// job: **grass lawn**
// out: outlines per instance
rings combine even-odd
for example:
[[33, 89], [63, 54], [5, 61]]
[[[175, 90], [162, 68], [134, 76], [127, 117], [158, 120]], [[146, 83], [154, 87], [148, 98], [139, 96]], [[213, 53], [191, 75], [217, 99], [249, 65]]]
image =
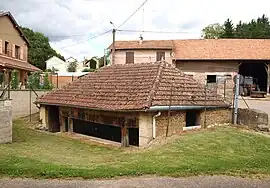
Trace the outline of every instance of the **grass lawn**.
[[21, 177], [48, 178], [67, 178], [71, 177], [94, 178], [107, 178], [119, 176], [133, 176], [151, 174], [165, 176], [179, 176], [202, 175], [221, 174], [245, 176], [263, 175], [270, 176], [270, 138], [265, 137], [257, 134], [245, 132], [240, 129], [229, 127], [220, 127], [213, 130], [206, 130], [195, 132], [182, 136], [177, 140], [165, 145], [155, 147], [151, 149], [130, 150], [126, 149], [114, 148], [86, 143], [61, 136], [43, 133], [28, 128], [25, 121], [21, 120], [14, 121], [13, 144], [8, 144], [0, 145], [0, 176]]

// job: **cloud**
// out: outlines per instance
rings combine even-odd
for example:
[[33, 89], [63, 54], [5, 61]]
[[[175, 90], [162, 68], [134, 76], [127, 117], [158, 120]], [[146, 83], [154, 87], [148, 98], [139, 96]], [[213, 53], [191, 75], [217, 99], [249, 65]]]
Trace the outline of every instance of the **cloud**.
[[[104, 48], [109, 46], [112, 40], [112, 35], [108, 34], [92, 40], [86, 41], [88, 39], [113, 27], [109, 22], [112, 20], [117, 27], [133, 12], [141, 5], [144, 0], [46, 0], [1, 0], [0, 9], [11, 11], [18, 23], [21, 25], [43, 33], [50, 38], [51, 44], [57, 51], [65, 55], [65, 57], [73, 56], [81, 60], [85, 56], [103, 55]], [[270, 16], [270, 11], [268, 8], [270, 4], [267, 0], [259, 0], [254, 3], [253, 1], [237, 0], [239, 1], [227, 0], [226, 2], [215, 0], [190, 0], [186, 1], [170, 0], [165, 1], [159, 0], [148, 0], [144, 8], [137, 12], [121, 29], [138, 30], [148, 30], [163, 31], [184, 32], [182, 33], [169, 34], [153, 33], [143, 33], [144, 39], [170, 39], [193, 38], [199, 38], [201, 34], [201, 30], [207, 25], [213, 23], [223, 23], [227, 18], [231, 18], [236, 24], [239, 20], [248, 21], [264, 14]], [[135, 40], [139, 38], [140, 33], [117, 32], [116, 40]]]

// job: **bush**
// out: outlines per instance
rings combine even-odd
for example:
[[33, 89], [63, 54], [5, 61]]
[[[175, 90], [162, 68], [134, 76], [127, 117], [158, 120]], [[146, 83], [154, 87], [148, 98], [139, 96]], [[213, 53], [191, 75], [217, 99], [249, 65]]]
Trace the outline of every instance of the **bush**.
[[77, 62], [70, 62], [67, 69], [68, 72], [76, 72], [77, 70], [77, 66], [78, 66]]
[[42, 89], [53, 89], [53, 85], [51, 83], [49, 79], [49, 74], [47, 73], [45, 73], [43, 86]]
[[19, 84], [18, 73], [17, 71], [12, 71], [11, 78], [11, 89], [18, 89]]

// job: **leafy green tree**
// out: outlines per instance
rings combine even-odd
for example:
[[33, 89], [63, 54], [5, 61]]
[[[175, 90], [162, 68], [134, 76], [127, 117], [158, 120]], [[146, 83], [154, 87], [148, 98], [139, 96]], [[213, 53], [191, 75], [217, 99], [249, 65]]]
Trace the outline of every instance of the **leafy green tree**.
[[45, 70], [46, 66], [45, 61], [54, 56], [56, 56], [64, 61], [65, 61], [64, 57], [56, 52], [50, 45], [49, 42], [49, 38], [47, 37], [43, 34], [39, 32], [35, 32], [32, 30], [28, 28], [23, 27], [21, 28], [23, 32], [28, 39], [30, 44], [29, 46], [28, 61], [33, 65], [41, 69], [41, 70]]
[[234, 26], [232, 22], [233, 21], [228, 18], [225, 22], [224, 25], [224, 32], [221, 36], [221, 38], [235, 38], [235, 33]]
[[42, 73], [38, 72], [36, 72], [32, 73], [32, 74], [28, 76], [28, 87], [34, 89], [39, 89], [41, 88], [40, 81], [40, 74]]
[[67, 69], [68, 72], [76, 72], [77, 71], [77, 67], [78, 65], [76, 61], [72, 62], [70, 62]]
[[213, 23], [215, 24], [211, 24], [205, 27], [202, 31], [202, 37], [206, 39], [217, 39], [221, 37], [224, 33], [224, 29], [223, 26], [218, 23]]

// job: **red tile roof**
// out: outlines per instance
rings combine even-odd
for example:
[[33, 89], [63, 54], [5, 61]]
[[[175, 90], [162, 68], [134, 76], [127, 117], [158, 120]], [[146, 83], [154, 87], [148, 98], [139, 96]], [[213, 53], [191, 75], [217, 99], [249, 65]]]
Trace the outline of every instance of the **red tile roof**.
[[[205, 105], [204, 87], [200, 85], [193, 79], [185, 75], [179, 70], [170, 66], [169, 64], [162, 62], [157, 63], [150, 63], [126, 65], [116, 65], [105, 67], [96, 72], [91, 73], [78, 79], [65, 87], [54, 91], [38, 99], [36, 103], [45, 104], [71, 106], [85, 108], [108, 110], [146, 110], [153, 106], [166, 106], [170, 104], [170, 100], [172, 80], [174, 78], [172, 90], [171, 105], [174, 106], [190, 106], [194, 105], [201, 106]], [[211, 91], [207, 91], [207, 95], [206, 106], [222, 106], [226, 105], [223, 100]]]
[[[131, 49], [165, 49], [172, 50], [174, 45], [173, 42], [174, 41], [166, 40], [151, 40], [147, 41], [148, 40], [144, 41], [140, 45], [139, 41], [116, 41], [115, 46], [115, 48], [116, 50], [121, 49], [121, 50], [126, 49], [124, 50]], [[109, 48], [111, 49], [112, 48], [112, 44]]]
[[270, 60], [270, 39], [189, 39], [185, 40], [155, 40], [145, 41], [141, 44], [137, 41], [116, 41], [116, 49], [162, 49], [160, 48], [168, 49], [172, 49], [175, 53], [174, 58], [180, 60], [236, 60]]
[[0, 56], [0, 66], [1, 66], [14, 69], [19, 69], [26, 70], [32, 72], [36, 71], [40, 71], [40, 69], [34, 66], [27, 62], [23, 62], [23, 61], [12, 58], [7, 57], [3, 56]]

